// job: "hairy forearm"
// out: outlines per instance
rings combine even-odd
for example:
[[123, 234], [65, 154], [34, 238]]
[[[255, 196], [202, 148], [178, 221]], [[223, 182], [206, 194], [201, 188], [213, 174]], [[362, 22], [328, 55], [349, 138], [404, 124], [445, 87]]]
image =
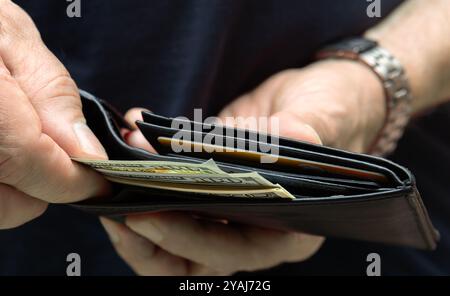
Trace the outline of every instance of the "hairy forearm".
[[366, 32], [365, 36], [378, 41], [381, 45], [390, 51], [401, 61], [404, 66], [411, 85], [413, 100], [413, 112], [419, 112], [450, 99], [450, 0], [408, 0], [398, 8], [380, 24]]

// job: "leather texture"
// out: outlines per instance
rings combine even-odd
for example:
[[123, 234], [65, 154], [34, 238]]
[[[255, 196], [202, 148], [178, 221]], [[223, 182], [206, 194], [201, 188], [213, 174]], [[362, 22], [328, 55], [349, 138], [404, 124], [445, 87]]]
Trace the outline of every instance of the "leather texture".
[[[276, 164], [260, 165], [224, 159], [214, 160], [221, 169], [227, 172], [245, 172], [256, 171], [271, 182], [280, 184], [295, 196], [295, 200], [265, 199], [241, 199], [225, 197], [214, 197], [118, 184], [113, 184], [113, 194], [110, 198], [92, 199], [70, 205], [97, 215], [109, 216], [115, 218], [128, 214], [161, 211], [183, 211], [210, 218], [226, 219], [233, 223], [243, 223], [283, 230], [291, 230], [326, 236], [368, 241], [431, 250], [435, 249], [440, 236], [433, 226], [415, 184], [414, 176], [406, 169], [386, 159], [329, 148], [284, 138], [279, 138], [279, 155], [328, 163], [345, 167], [376, 172], [386, 176], [386, 180], [380, 182], [311, 171], [303, 168], [296, 170], [278, 168]], [[106, 102], [84, 91], [80, 91], [85, 116], [88, 124], [104, 146], [110, 159], [121, 160], [150, 160], [198, 163], [204, 162], [209, 156], [204, 154], [186, 153], [175, 154], [158, 147], [157, 136], [172, 137], [177, 130], [172, 123], [173, 119], [150, 113], [143, 113], [144, 120], [137, 123], [144, 135], [160, 154], [153, 153], [127, 145], [120, 136], [120, 128], [129, 126], [118, 112]], [[189, 122], [194, 131], [195, 126], [205, 129], [205, 125], [201, 123]], [[247, 136], [253, 132], [243, 131]], [[204, 137], [206, 132], [198, 132]]]

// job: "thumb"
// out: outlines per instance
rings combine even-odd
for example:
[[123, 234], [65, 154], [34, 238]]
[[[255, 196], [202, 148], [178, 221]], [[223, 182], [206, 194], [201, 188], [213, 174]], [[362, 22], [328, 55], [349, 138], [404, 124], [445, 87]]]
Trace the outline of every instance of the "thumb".
[[[280, 136], [311, 143], [313, 144], [322, 145], [323, 142], [317, 130], [313, 128], [310, 124], [300, 121], [297, 116], [295, 116], [290, 113], [282, 112], [278, 112], [271, 116], [276, 119], [275, 122], [278, 122], [278, 132]], [[272, 131], [274, 128], [272, 125]]]
[[69, 76], [65, 76], [58, 79], [44, 88], [37, 94], [30, 99], [42, 123], [42, 132], [50, 136], [67, 154], [73, 157], [83, 157], [99, 159], [108, 159], [107, 155], [102, 145], [88, 126], [85, 118], [82, 112], [82, 107], [78, 90], [75, 83]]
[[[11, 2], [2, 2], [2, 11], [7, 15], [2, 23], [3, 37], [0, 41], [0, 54], [4, 63], [32, 104], [42, 124], [42, 132], [50, 137], [67, 153], [71, 156], [78, 157], [107, 158], [106, 153], [99, 141], [88, 127], [82, 112], [82, 107], [77, 86], [63, 65], [45, 46], [31, 18], [19, 7]], [[15, 21], [8, 21], [10, 19]]]
[[[304, 121], [299, 120], [299, 116], [295, 116], [294, 114], [286, 112], [278, 112], [272, 115], [268, 118], [266, 117], [254, 118], [256, 115], [251, 115], [246, 119], [257, 119], [255, 120], [238, 120], [242, 118], [240, 114], [238, 115], [230, 111], [230, 108], [225, 108], [219, 115], [219, 119], [226, 125], [244, 129], [259, 130], [263, 132], [267, 132], [273, 135], [286, 137], [319, 145], [323, 144], [318, 132], [309, 124]], [[262, 126], [258, 126], [262, 121], [260, 120], [267, 118], [266, 125]], [[254, 123], [257, 122], [257, 126], [255, 127], [250, 126], [246, 123]], [[241, 108], [236, 109], [241, 111]], [[243, 102], [239, 101], [238, 104]]]

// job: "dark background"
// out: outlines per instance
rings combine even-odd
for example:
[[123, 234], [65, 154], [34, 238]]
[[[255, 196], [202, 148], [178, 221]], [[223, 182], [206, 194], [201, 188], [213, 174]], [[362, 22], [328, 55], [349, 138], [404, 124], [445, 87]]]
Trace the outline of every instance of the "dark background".
[[[110, 101], [124, 111], [131, 107], [145, 107], [165, 115], [189, 115], [195, 107], [202, 107], [206, 116], [215, 114], [232, 99], [256, 86], [269, 76], [281, 70], [308, 64], [315, 51], [327, 44], [345, 37], [358, 35], [381, 19], [366, 16], [368, 2], [351, 0], [332, 1], [320, 0], [253, 1], [231, 0], [227, 1], [203, 0], [182, 1], [114, 0], [82, 0], [82, 18], [67, 18], [66, 9], [69, 2], [54, 0], [24, 1], [15, 1], [32, 16], [46, 44], [66, 66], [80, 87]], [[309, 261], [297, 264], [286, 264], [265, 273], [288, 274], [366, 274], [366, 255], [373, 252], [381, 254], [382, 274], [450, 274], [449, 242], [450, 179], [450, 140], [447, 128], [450, 122], [449, 105], [440, 107], [412, 123], [392, 159], [411, 169], [417, 177], [419, 187], [434, 224], [441, 231], [442, 239], [436, 252], [422, 252], [417, 250], [342, 240], [328, 239], [321, 250]], [[114, 252], [97, 218], [64, 206], [51, 206], [43, 216], [17, 229], [0, 231], [0, 275], [26, 275], [65, 274], [67, 253], [75, 252], [81, 255], [83, 275], [125, 275], [133, 273]], [[383, 17], [402, 1], [382, 0]]]

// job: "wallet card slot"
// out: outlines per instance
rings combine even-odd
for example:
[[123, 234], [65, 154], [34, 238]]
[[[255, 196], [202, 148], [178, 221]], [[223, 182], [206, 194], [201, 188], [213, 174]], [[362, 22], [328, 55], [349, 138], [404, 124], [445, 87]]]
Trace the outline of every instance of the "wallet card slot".
[[[341, 183], [338, 179], [315, 177], [307, 175], [287, 173], [261, 168], [256, 169], [256, 170], [260, 175], [272, 183], [281, 185], [292, 194], [298, 193], [303, 195], [316, 196], [322, 196], [338, 194], [362, 193], [373, 192], [382, 189], [375, 184], [363, 184], [355, 182], [347, 182], [343, 179]], [[255, 167], [250, 165], [226, 163], [216, 160], [215, 163], [224, 171], [230, 173], [240, 172], [245, 173], [254, 171]], [[193, 159], [190, 157], [185, 155], [181, 156], [174, 154], [167, 154], [168, 156], [175, 157], [179, 157], [186, 160]]]
[[[219, 161], [272, 170], [279, 172], [291, 173], [310, 177], [315, 179], [319, 178], [341, 183], [342, 182], [351, 182], [375, 186], [379, 187], [378, 183], [385, 185], [389, 183], [388, 178], [381, 174], [363, 170], [344, 167], [337, 165], [331, 165], [297, 158], [296, 152], [292, 148], [265, 144], [265, 146], [279, 150], [279, 155], [272, 155], [260, 152], [251, 152], [252, 147], [256, 147], [259, 143], [249, 140], [244, 142], [245, 147], [241, 149], [230, 148], [230, 152], [225, 151], [229, 147], [225, 146], [210, 145], [206, 146], [202, 144], [199, 148], [218, 148], [224, 151], [220, 152], [183, 152], [184, 155], [206, 159], [212, 158]], [[223, 137], [224, 140], [219, 140], [220, 142], [231, 141], [235, 143], [232, 147], [236, 147], [239, 144], [237, 139]], [[264, 157], [270, 157], [271, 162], [263, 162], [259, 161]], [[168, 143], [168, 138], [158, 137], [158, 142], [164, 140]], [[170, 150], [161, 150], [159, 151], [170, 154]], [[198, 145], [195, 142], [191, 142], [192, 146]]]
[[[191, 131], [196, 132], [209, 133], [227, 137], [232, 134], [234, 138], [241, 140], [256, 139], [266, 139], [269, 144], [271, 137], [276, 138], [280, 149], [285, 149], [294, 153], [296, 157], [308, 159], [312, 161], [322, 162], [366, 170], [370, 170], [384, 174], [393, 180], [391, 181], [398, 185], [402, 185], [405, 181], [409, 181], [412, 176], [408, 171], [389, 161], [384, 159], [362, 154], [357, 154], [350, 152], [290, 139], [283, 137], [279, 137], [242, 129], [203, 123], [177, 118], [169, 118], [146, 111], [142, 112], [144, 123], [173, 129], [173, 127], [189, 125]], [[217, 133], [218, 128], [221, 132]]]
[[[276, 146], [280, 153], [277, 157], [279, 161], [275, 164], [265, 164], [258, 161], [250, 161], [246, 159], [249, 155], [254, 153], [246, 151], [244, 157], [238, 158], [244, 153], [232, 153], [232, 155], [227, 157], [227, 153], [222, 153], [188, 152], [182, 151], [178, 154], [206, 159], [213, 158], [216, 160], [238, 164], [244, 164], [281, 172], [298, 174], [309, 175], [313, 177], [319, 176], [323, 178], [327, 177], [342, 180], [346, 179], [356, 181], [370, 181], [374, 184], [379, 184], [378, 187], [387, 186], [395, 186], [391, 184], [396, 184], [391, 172], [382, 168], [368, 165], [363, 168], [350, 168], [333, 164], [331, 165], [320, 162], [301, 159], [305, 155], [293, 148], [282, 146]], [[171, 150], [168, 145], [164, 146], [158, 139], [162, 136], [170, 138], [177, 134], [180, 130], [164, 127], [138, 121], [137, 124], [146, 138], [160, 154], [170, 154]], [[226, 144], [222, 147], [229, 147], [230, 142], [236, 147], [243, 142], [247, 150], [253, 141], [246, 139], [240, 139], [241, 143], [237, 143], [237, 139], [232, 138], [220, 135], [216, 135], [216, 139], [221, 139], [221, 145]], [[188, 139], [192, 139], [193, 143], [203, 143], [208, 134], [189, 130], [186, 134]], [[257, 147], [259, 143], [253, 142], [253, 147]], [[280, 162], [286, 164], [286, 163], [291, 165], [279, 165]], [[372, 178], [365, 177], [366, 174]], [[270, 144], [263, 144], [269, 147]], [[391, 178], [387, 179], [386, 174]], [[322, 168], [325, 164], [326, 169]], [[322, 166], [318, 166], [317, 163]]]
[[[139, 159], [143, 160], [166, 161], [174, 161], [196, 163], [204, 162], [204, 159], [162, 155], [149, 152], [139, 148], [132, 147], [126, 144], [121, 137], [119, 129], [123, 127], [120, 122], [116, 122], [114, 117], [108, 111], [104, 109], [100, 102], [94, 99], [85, 98], [83, 105], [83, 110], [88, 124], [105, 148], [110, 159], [123, 160], [134, 160]], [[269, 171], [263, 170], [259, 170], [261, 175], [271, 181], [284, 185], [291, 190], [300, 191], [314, 195], [346, 194], [350, 192], [366, 192], [372, 190], [363, 187], [343, 185], [319, 181], [286, 174], [282, 175]], [[218, 162], [219, 167], [227, 172], [232, 172], [241, 173], [255, 171], [250, 167], [242, 167]]]

